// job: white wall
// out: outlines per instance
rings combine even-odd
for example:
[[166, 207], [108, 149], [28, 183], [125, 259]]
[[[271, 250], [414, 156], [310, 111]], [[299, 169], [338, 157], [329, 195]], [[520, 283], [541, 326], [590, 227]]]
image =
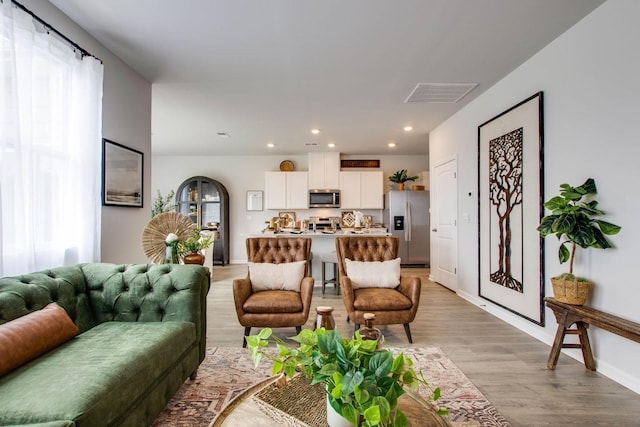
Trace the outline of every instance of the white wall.
[[[308, 155], [286, 156], [281, 155], [261, 156], [161, 156], [155, 155], [152, 162], [153, 173], [151, 190], [154, 198], [159, 189], [164, 196], [171, 190], [176, 190], [181, 183], [188, 178], [201, 175], [217, 180], [228, 189], [230, 201], [230, 263], [246, 263], [245, 238], [249, 235], [255, 234], [265, 227], [265, 221], [274, 216], [278, 216], [278, 210], [246, 211], [246, 192], [250, 190], [264, 190], [264, 171], [278, 171], [280, 162], [286, 159], [293, 160], [296, 170], [308, 170]], [[391, 156], [367, 155], [354, 157], [345, 156], [341, 158], [379, 159], [384, 175], [385, 183], [389, 183], [388, 176], [398, 170], [406, 168], [412, 176], [428, 169], [428, 156]], [[312, 210], [296, 210], [297, 217], [303, 218], [322, 215], [339, 215], [339, 210], [310, 209]], [[382, 219], [382, 210], [371, 212], [363, 212], [378, 218]], [[388, 191], [387, 185], [384, 192]]]
[[35, 0], [21, 0], [23, 5], [70, 39], [103, 61], [104, 67], [103, 108], [103, 137], [135, 149], [144, 153], [144, 173], [143, 208], [102, 207], [102, 229], [101, 260], [105, 262], [126, 263], [148, 262], [141, 248], [140, 237], [143, 229], [150, 218], [151, 187], [151, 85], [56, 8], [49, 1]]
[[[595, 307], [640, 323], [638, 304], [640, 293], [635, 265], [640, 255], [640, 228], [637, 224], [638, 194], [640, 147], [637, 124], [640, 117], [638, 98], [640, 91], [640, 27], [636, 24], [640, 13], [640, 3], [636, 0], [609, 0], [580, 22], [436, 129], [430, 135], [430, 165], [435, 165], [457, 154], [458, 161], [458, 216], [468, 212], [473, 220], [469, 223], [460, 222], [458, 248], [459, 294], [478, 305], [485, 304], [487, 310], [545, 342], [551, 343], [556, 329], [555, 318], [550, 310], [546, 310], [546, 327], [539, 327], [478, 297], [477, 198], [468, 198], [466, 192], [477, 189], [477, 126], [540, 90], [544, 92], [544, 184], [545, 200], [556, 194], [560, 183], [582, 184], [587, 177], [594, 177], [599, 193], [597, 198], [609, 221], [622, 226], [621, 234], [612, 237], [614, 249], [581, 251], [576, 261], [575, 272], [593, 280], [595, 288], [590, 304]], [[590, 328], [592, 346], [600, 372], [640, 393], [640, 366], [637, 362], [640, 345], [597, 328]], [[549, 278], [565, 271], [567, 266], [560, 266], [557, 260], [557, 240], [549, 237], [545, 243], [546, 295], [553, 295]], [[582, 361], [581, 355], [572, 349], [570, 354]], [[547, 360], [540, 360], [541, 369]]]

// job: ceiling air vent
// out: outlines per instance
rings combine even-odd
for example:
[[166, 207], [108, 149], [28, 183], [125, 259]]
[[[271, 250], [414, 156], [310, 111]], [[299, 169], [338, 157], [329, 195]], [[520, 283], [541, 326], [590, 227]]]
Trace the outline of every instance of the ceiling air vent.
[[228, 133], [224, 132], [217, 132], [217, 136], [221, 138], [230, 138], [230, 135]]
[[463, 83], [459, 84], [441, 83], [418, 83], [407, 99], [406, 98], [405, 103], [456, 103], [478, 85], [475, 83]]
[[305, 146], [316, 146], [319, 144], [316, 142], [305, 142]]

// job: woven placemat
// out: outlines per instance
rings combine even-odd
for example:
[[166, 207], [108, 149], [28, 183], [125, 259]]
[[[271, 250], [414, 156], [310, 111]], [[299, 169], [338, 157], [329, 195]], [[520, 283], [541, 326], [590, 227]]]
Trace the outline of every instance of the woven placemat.
[[274, 383], [270, 385], [263, 390], [256, 394], [256, 397], [283, 412], [288, 414], [306, 424], [310, 426], [327, 426], [326, 401], [326, 394], [321, 383], [311, 385], [311, 380], [301, 375], [297, 375], [292, 379], [287, 382], [285, 386], [278, 386]]

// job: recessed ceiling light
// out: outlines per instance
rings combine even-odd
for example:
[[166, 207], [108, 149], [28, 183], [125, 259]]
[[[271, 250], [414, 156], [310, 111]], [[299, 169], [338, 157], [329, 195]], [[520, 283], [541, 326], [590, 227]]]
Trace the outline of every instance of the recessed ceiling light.
[[391, 142], [392, 143], [387, 144], [389, 145], [387, 146], [391, 148], [396, 147], [396, 143]]
[[268, 143], [267, 146], [267, 147], [272, 148], [276, 147], [274, 146], [276, 145], [272, 143]]
[[404, 131], [409, 132], [413, 130], [413, 127], [411, 126], [406, 126], [402, 129], [404, 129]]
[[335, 143], [328, 143], [328, 145], [327, 143], [328, 147], [333, 148], [335, 147]]
[[311, 132], [312, 134], [316, 135], [320, 133], [320, 130], [318, 129], [312, 129]]

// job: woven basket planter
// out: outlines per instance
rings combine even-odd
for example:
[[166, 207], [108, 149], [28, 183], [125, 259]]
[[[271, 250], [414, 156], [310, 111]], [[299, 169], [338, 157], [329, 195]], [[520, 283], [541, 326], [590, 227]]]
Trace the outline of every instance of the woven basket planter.
[[564, 274], [560, 276], [551, 278], [553, 289], [555, 299], [560, 302], [572, 305], [582, 305], [586, 303], [589, 293], [591, 283], [588, 281], [580, 280], [576, 277], [568, 274]]

